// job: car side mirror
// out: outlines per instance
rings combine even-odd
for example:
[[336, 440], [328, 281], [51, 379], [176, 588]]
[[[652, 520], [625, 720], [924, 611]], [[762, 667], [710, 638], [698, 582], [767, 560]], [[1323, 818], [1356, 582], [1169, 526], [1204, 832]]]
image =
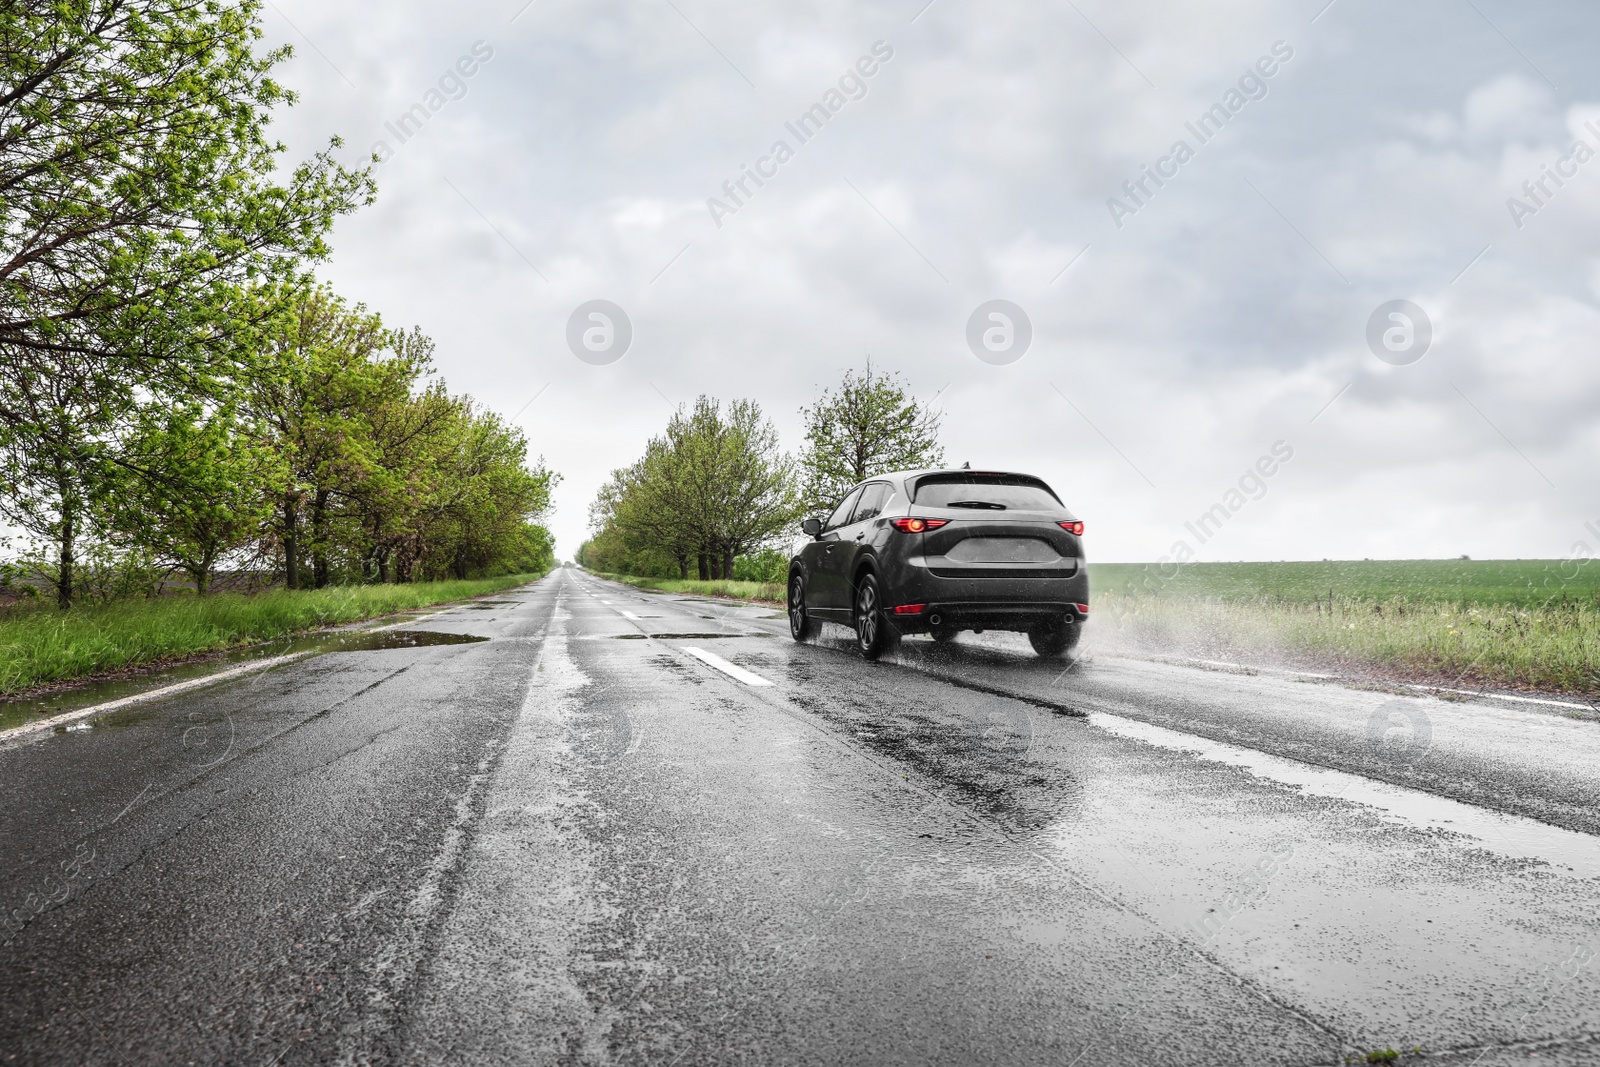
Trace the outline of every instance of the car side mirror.
[[821, 520], [815, 517], [806, 517], [801, 524], [801, 530], [806, 534], [814, 539], [820, 536], [822, 529], [822, 525]]

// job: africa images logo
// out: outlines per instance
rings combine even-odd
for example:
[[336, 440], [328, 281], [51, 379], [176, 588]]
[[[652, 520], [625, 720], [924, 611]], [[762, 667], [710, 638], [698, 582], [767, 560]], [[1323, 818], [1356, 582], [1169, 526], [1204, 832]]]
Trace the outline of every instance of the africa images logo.
[[[1220, 99], [1194, 121], [1184, 123], [1200, 147], [1210, 142], [1248, 103], [1264, 99], [1269, 93], [1269, 82], [1294, 55], [1294, 49], [1284, 40], [1273, 42], [1269, 55], [1261, 56]], [[1140, 175], [1121, 184], [1126, 200], [1116, 197], [1108, 198], [1107, 205], [1111, 218], [1119, 230], [1123, 227], [1125, 218], [1137, 214], [1167, 182], [1179, 176], [1180, 168], [1195, 157], [1198, 148], [1180, 137], [1171, 147], [1169, 153], [1157, 159], [1153, 165], [1142, 165]]]
[[[1507, 198], [1507, 206], [1512, 222], [1519, 231], [1524, 227], [1528, 219], [1536, 215], [1554, 199], [1558, 192], [1579, 175], [1580, 168], [1595, 157], [1596, 150], [1584, 139], [1577, 139], [1566, 154], [1556, 160], [1553, 167], [1549, 164], [1541, 164], [1540, 176], [1522, 182], [1521, 191], [1526, 199], [1514, 196]], [[1586, 122], [1584, 128], [1600, 141], [1600, 126], [1593, 120]]]
[[380, 164], [386, 162], [395, 156], [398, 146], [402, 146], [419, 133], [432, 117], [451, 102], [464, 98], [468, 93], [468, 80], [475, 76], [494, 56], [493, 48], [480, 38], [471, 47], [470, 54], [462, 55], [452, 67], [446, 69], [438, 79], [436, 87], [429, 87], [420, 100], [412, 105], [392, 122], [385, 122], [384, 127], [396, 140], [393, 146], [383, 139], [374, 143], [372, 151]]
[[566, 329], [566, 339], [570, 350], [583, 362], [596, 366], [610, 365], [621, 359], [629, 348], [633, 335], [632, 321], [622, 307], [611, 301], [603, 299], [594, 299], [580, 305], [570, 314]]
[[[1277, 474], [1294, 456], [1294, 448], [1286, 441], [1280, 439], [1272, 444], [1269, 454], [1263, 454], [1240, 475], [1236, 487], [1229, 487], [1218, 501], [1214, 503], [1194, 521], [1185, 523], [1185, 527], [1202, 546], [1219, 533], [1225, 524], [1251, 501], [1264, 499], [1270, 491], [1268, 480]], [[1183, 566], [1196, 560], [1198, 551], [1188, 541], [1180, 538], [1174, 544], [1170, 553], [1157, 560], [1157, 572], [1164, 581], [1176, 578]]]
[[1020, 306], [1008, 300], [994, 299], [979, 305], [970, 315], [966, 329], [966, 338], [970, 349], [980, 360], [991, 365], [1007, 365], [1020, 359], [1029, 348], [1033, 336], [1031, 320]]
[[1393, 366], [1406, 366], [1417, 362], [1425, 355], [1431, 345], [1433, 329], [1430, 317], [1420, 306], [1409, 300], [1395, 299], [1378, 306], [1369, 317], [1366, 329], [1366, 338], [1369, 348], [1378, 359]]
[[785, 128], [795, 140], [796, 146], [781, 138], [775, 141], [767, 154], [756, 159], [753, 165], [741, 165], [740, 175], [723, 183], [722, 191], [726, 199], [708, 198], [707, 205], [712, 220], [720, 230], [725, 216], [736, 214], [767, 181], [776, 177], [780, 167], [795, 158], [797, 146], [806, 144], [850, 101], [863, 99], [868, 93], [868, 82], [894, 55], [893, 47], [880, 39], [871, 46], [871, 54], [862, 56], [823, 94], [822, 98], [794, 120], [785, 123]]

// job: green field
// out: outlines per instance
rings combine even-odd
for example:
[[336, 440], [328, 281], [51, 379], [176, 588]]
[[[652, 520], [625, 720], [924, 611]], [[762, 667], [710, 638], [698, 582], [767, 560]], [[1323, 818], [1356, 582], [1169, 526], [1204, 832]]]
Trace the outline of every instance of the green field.
[[1266, 657], [1409, 679], [1578, 693], [1600, 692], [1600, 562], [1421, 560], [1269, 563], [1196, 563], [1165, 579], [1153, 564], [1092, 564], [1093, 628], [1099, 641], [1150, 652], [1172, 652], [1214, 658]]
[[535, 573], [487, 579], [389, 585], [341, 586], [319, 590], [167, 597], [153, 600], [124, 601], [98, 608], [76, 608], [67, 613], [43, 607], [14, 610], [0, 621], [0, 695], [9, 696], [41, 687], [228, 650], [316, 628], [342, 624], [499, 591], [538, 579]]
[[1373, 602], [1405, 598], [1418, 601], [1483, 606], [1518, 605], [1531, 606], [1562, 599], [1600, 603], [1600, 561], [1585, 565], [1575, 561], [1519, 561], [1409, 560], [1254, 563], [1195, 563], [1179, 568], [1169, 566], [1165, 573], [1152, 564], [1090, 564], [1091, 583], [1096, 592], [1211, 598], [1233, 601], [1265, 598], [1303, 605], [1330, 597]]
[[590, 571], [600, 577], [651, 591], [781, 603], [785, 600], [785, 589], [783, 583], [770, 583], [728, 580], [690, 580], [643, 578]]

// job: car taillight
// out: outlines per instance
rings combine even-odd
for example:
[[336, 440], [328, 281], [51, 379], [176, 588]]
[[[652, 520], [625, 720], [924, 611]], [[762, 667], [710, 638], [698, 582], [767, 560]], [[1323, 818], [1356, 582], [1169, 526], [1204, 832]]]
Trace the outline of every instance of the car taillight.
[[1062, 521], [1057, 524], [1068, 532], [1080, 536], [1084, 535], [1085, 523], [1081, 520], [1073, 520], [1069, 521]]
[[893, 610], [894, 614], [899, 615], [913, 615], [920, 614], [926, 607], [926, 603], [919, 603], [915, 604], [907, 604], [895, 606]]
[[1076, 606], [1080, 615], [1087, 616], [1090, 612], [1090, 605], [1085, 603], [1078, 603]]
[[937, 529], [947, 524], [951, 520], [941, 519], [926, 519], [918, 517], [902, 517], [891, 520], [893, 526], [901, 532], [916, 533]]

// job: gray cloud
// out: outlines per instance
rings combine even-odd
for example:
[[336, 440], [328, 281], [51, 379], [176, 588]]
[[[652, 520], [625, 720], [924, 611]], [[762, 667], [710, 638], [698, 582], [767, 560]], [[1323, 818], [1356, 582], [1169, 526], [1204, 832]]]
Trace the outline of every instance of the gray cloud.
[[[645, 5], [540, 0], [511, 22], [521, 4], [280, 3], [326, 59], [268, 10], [269, 35], [299, 47], [283, 76], [303, 97], [278, 132], [300, 154], [339, 132], [358, 156], [480, 38], [495, 56], [381, 171], [379, 204], [340, 225], [327, 276], [351, 296], [436, 335], [447, 380], [509, 414], [550, 383], [520, 419], [535, 447], [566, 475], [555, 523], [564, 554], [582, 538], [587, 502], [610, 468], [630, 461], [676, 403], [702, 392], [760, 399], [797, 445], [799, 406], [868, 353], [944, 405], [951, 456], [1046, 475], [1092, 523], [1099, 558], [1153, 559], [1275, 439], [1294, 441], [1295, 462], [1203, 549], [1201, 557], [1563, 556], [1593, 510], [1600, 429], [1600, 367], [1592, 357], [1600, 282], [1600, 162], [1587, 165], [1519, 231], [1505, 202], [1600, 116], [1592, 15], [1577, 2], [1525, 8], [1479, 0], [1484, 16], [1443, 0], [1391, 8], [1342, 1], [1311, 22], [1322, 3], [1118, 4], [1000, 5], [911, 4]], [[720, 230], [705, 202], [879, 39], [893, 43], [895, 59]], [[1120, 231], [1106, 214], [1111, 197], [1279, 39], [1293, 43], [1295, 58]], [[1412, 367], [1385, 366], [1367, 350], [1363, 331], [1374, 307], [1400, 297], [1426, 307], [1437, 328], [1432, 350]], [[573, 308], [595, 298], [626, 307], [635, 331], [627, 357], [608, 367], [579, 363], [563, 339]], [[979, 363], [963, 337], [973, 308], [998, 297], [1025, 307], [1035, 331], [1027, 356], [1008, 367]]]

